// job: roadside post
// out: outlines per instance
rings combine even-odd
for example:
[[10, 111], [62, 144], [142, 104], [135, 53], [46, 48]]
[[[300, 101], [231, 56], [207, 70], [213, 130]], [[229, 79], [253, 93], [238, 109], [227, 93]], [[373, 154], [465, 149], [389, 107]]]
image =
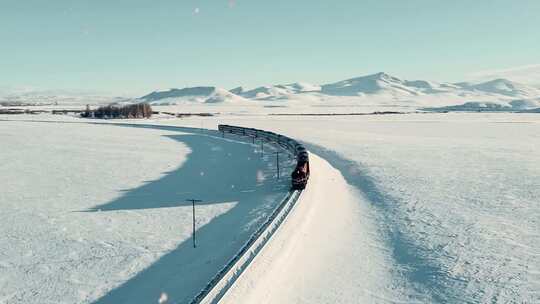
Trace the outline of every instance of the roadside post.
[[193, 226], [192, 234], [193, 244], [193, 248], [196, 248], [195, 229], [196, 229], [195, 224], [195, 203], [198, 202], [202, 202], [202, 200], [194, 199], [186, 199], [186, 201], [188, 201], [192, 202], [192, 228]]

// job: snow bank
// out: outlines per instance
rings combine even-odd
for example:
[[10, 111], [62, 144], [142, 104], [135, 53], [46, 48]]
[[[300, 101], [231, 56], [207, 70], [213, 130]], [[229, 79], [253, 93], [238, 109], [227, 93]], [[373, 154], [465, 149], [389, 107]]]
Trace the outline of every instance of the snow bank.
[[312, 153], [310, 163], [312, 171], [309, 185], [300, 198], [295, 208], [270, 241], [235, 284], [220, 303], [372, 303], [382, 299], [393, 302], [400, 302], [400, 295], [395, 291], [387, 288], [384, 284], [391, 280], [385, 255], [372, 249], [384, 247], [377, 235], [372, 232], [373, 213], [368, 210], [367, 204], [352, 187], [348, 185], [340, 172], [330, 166], [327, 162]]

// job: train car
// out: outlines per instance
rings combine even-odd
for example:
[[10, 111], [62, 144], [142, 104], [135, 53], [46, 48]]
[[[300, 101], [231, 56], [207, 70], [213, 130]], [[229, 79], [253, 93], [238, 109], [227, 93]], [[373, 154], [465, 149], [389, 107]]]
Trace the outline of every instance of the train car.
[[291, 175], [292, 187], [293, 190], [304, 190], [307, 184], [308, 179], [310, 174], [309, 161], [309, 157], [307, 151], [304, 150], [298, 153], [297, 158], [297, 164], [294, 170]]

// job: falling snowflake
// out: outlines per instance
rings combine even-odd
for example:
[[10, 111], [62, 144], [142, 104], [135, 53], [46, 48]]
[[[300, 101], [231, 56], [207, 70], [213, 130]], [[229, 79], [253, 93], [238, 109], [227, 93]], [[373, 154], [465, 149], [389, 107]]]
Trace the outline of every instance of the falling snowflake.
[[162, 304], [167, 302], [168, 300], [168, 295], [166, 293], [162, 292], [158, 301], [159, 304]]
[[264, 174], [261, 170], [258, 170], [256, 176], [257, 181], [258, 183], [262, 183], [264, 182], [266, 178]]
[[194, 15], [199, 14], [200, 10], [198, 7], [194, 9], [193, 13]]

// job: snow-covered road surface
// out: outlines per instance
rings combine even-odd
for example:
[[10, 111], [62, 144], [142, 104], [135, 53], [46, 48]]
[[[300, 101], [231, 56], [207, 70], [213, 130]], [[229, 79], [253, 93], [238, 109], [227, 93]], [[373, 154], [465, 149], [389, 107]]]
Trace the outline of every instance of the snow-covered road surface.
[[379, 237], [373, 233], [373, 215], [367, 207], [367, 203], [357, 191], [347, 183], [341, 173], [315, 154], [311, 154], [310, 162], [312, 173], [308, 187], [302, 194], [295, 208], [270, 241], [229, 291], [220, 303], [374, 303], [381, 299], [390, 302], [399, 302], [403, 300], [398, 292], [387, 289], [382, 283], [392, 279], [383, 275], [389, 274], [389, 261], [385, 261], [385, 255], [380, 255], [379, 248], [384, 250]]

